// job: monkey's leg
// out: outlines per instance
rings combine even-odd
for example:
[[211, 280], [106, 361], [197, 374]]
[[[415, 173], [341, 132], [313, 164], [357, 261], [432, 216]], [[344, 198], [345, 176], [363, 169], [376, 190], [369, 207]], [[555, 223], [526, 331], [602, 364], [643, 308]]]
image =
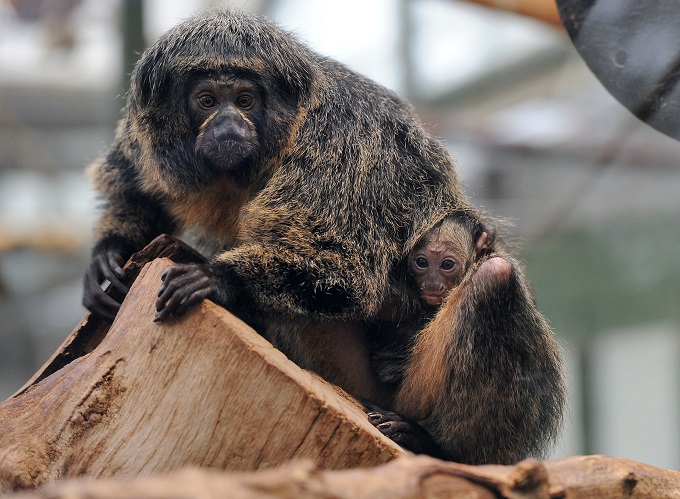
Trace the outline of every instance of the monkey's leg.
[[[386, 405], [391, 402], [394, 390], [387, 384], [380, 381], [370, 361], [370, 356], [363, 323], [351, 321], [332, 321], [334, 322], [312, 323], [291, 332], [298, 337], [292, 352], [286, 352], [301, 366], [316, 372], [325, 379], [339, 386], [355, 397], [368, 399], [374, 402]], [[285, 349], [285, 341], [280, 346]], [[290, 333], [286, 337], [290, 341]]]

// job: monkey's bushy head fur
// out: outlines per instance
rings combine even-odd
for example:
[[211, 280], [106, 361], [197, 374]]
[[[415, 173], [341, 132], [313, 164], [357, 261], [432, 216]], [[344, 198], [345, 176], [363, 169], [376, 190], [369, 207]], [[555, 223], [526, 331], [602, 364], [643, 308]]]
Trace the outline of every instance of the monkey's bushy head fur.
[[176, 85], [183, 82], [188, 74], [194, 71], [207, 72], [233, 71], [256, 72], [258, 77], [264, 78], [267, 88], [275, 89], [296, 99], [309, 92], [312, 79], [309, 52], [276, 25], [263, 18], [224, 11], [212, 11], [179, 24], [167, 31], [142, 56], [132, 76], [131, 104], [138, 109], [161, 106], [168, 97], [167, 92], [177, 91]]
[[252, 16], [220, 11], [212, 11], [177, 25], [164, 34], [144, 52], [133, 71], [125, 118], [121, 125], [120, 136], [124, 138], [127, 152], [144, 171], [147, 187], [152, 189], [152, 184], [166, 195], [182, 195], [189, 186], [202, 186], [214, 180], [214, 174], [202, 164], [198, 164], [192, 148], [195, 136], [189, 124], [186, 109], [186, 89], [192, 76], [230, 73], [254, 78], [262, 87], [267, 89], [266, 102], [268, 109], [267, 139], [256, 162], [274, 154], [289, 134], [300, 104], [308, 99], [314, 78], [308, 51], [274, 24], [266, 20]]
[[[364, 175], [371, 174], [369, 162], [378, 162], [408, 171], [412, 162], [427, 163], [428, 168], [410, 179], [409, 185], [396, 185], [416, 192], [427, 184], [437, 184], [445, 177], [452, 177], [447, 184], [456, 191], [450, 193], [443, 212], [449, 211], [451, 199], [462, 200], [452, 160], [439, 144], [427, 137], [407, 106], [392, 93], [342, 66], [315, 53], [270, 21], [248, 14], [217, 10], [205, 13], [177, 25], [160, 37], [141, 57], [132, 75], [130, 92], [124, 118], [119, 128], [119, 138], [126, 154], [143, 170], [145, 189], [156, 189], [166, 195], [183, 195], [191, 185], [201, 186], [214, 180], [212, 172], [197, 161], [192, 149], [194, 136], [187, 120], [185, 94], [188, 81], [196, 73], [224, 73], [243, 74], [255, 79], [266, 90], [267, 128], [258, 157], [254, 159], [258, 177], [266, 177], [288, 159], [302, 156], [329, 164], [336, 163], [339, 175], [349, 162]], [[439, 178], [433, 183], [427, 176], [435, 172]], [[329, 157], [321, 157], [327, 150]]]

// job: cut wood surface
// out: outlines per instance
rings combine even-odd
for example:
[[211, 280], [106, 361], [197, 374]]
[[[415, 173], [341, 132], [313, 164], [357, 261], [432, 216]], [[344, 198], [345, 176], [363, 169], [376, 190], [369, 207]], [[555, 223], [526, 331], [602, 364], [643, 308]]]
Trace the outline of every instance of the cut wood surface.
[[511, 498], [543, 499], [580, 498], [616, 499], [621, 498], [680, 498], [680, 472], [664, 470], [632, 461], [601, 456], [582, 456], [544, 462], [529, 460], [513, 466], [469, 466], [445, 462], [423, 456], [402, 456], [386, 464], [370, 468], [335, 471], [320, 470], [308, 462], [291, 463], [272, 470], [242, 473], [228, 473], [192, 468], [177, 472], [125, 481], [115, 480], [90, 480], [53, 484], [41, 490], [17, 497], [30, 498], [74, 499], [78, 498], [99, 499], [213, 498], [227, 498], [366, 499], [399, 499], [431, 497], [458, 497], [484, 499]]
[[[27, 388], [60, 369], [74, 360], [92, 351], [99, 344], [106, 334], [111, 324], [110, 322], [95, 317], [87, 313], [83, 319], [50, 358], [13, 396], [23, 393]], [[125, 280], [129, 287], [146, 264], [157, 258], [166, 258], [179, 263], [200, 262], [206, 259], [188, 245], [167, 235], [161, 235], [153, 240], [149, 245], [133, 255], [124, 267], [126, 277]], [[119, 299], [123, 299], [114, 288], [109, 291]]]
[[161, 323], [153, 322], [156, 296], [162, 272], [172, 261], [160, 258], [143, 268], [109, 331], [91, 352], [76, 359], [0, 405], [0, 492], [35, 487], [54, 480], [85, 475], [91, 477], [129, 477], [195, 466], [234, 470], [253, 470], [275, 466], [293, 458], [307, 458], [327, 469], [381, 464], [405, 452], [370, 425], [361, 407], [340, 390], [298, 367], [235, 316], [206, 300], [184, 317]]

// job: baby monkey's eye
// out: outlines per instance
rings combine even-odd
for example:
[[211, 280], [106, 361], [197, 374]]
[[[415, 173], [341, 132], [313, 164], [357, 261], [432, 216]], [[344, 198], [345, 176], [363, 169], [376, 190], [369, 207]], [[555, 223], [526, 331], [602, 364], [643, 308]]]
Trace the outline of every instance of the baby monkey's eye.
[[446, 259], [444, 260], [443, 260], [440, 267], [445, 271], [449, 271], [454, 269], [456, 265], [456, 261], [452, 259]]
[[428, 260], [423, 257], [419, 257], [414, 260], [416, 266], [423, 269], [428, 268], [429, 264]]

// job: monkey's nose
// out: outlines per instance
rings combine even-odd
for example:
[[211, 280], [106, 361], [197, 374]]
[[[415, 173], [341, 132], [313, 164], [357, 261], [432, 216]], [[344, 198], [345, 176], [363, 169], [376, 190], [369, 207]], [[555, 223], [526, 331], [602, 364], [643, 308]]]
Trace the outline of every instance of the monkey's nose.
[[212, 132], [213, 137], [217, 142], [221, 142], [232, 141], [241, 142], [247, 139], [248, 135], [248, 131], [246, 127], [238, 126], [225, 126], [216, 128]]

